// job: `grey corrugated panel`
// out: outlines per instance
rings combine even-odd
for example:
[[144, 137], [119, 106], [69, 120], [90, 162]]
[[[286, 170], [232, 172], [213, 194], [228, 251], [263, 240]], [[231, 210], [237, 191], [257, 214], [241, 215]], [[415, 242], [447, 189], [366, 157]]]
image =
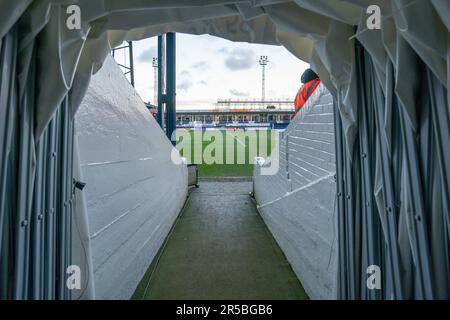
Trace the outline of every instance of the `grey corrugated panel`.
[[11, 101], [11, 94], [14, 92], [12, 88], [13, 83], [11, 81], [14, 75], [14, 69], [12, 68], [15, 64], [17, 43], [17, 36], [15, 28], [1, 40], [2, 44], [0, 54], [0, 150], [0, 246], [0, 299], [8, 298], [10, 292], [9, 287], [10, 249], [10, 233], [9, 235], [11, 216], [10, 218], [11, 194], [6, 190], [11, 190], [10, 179], [12, 172], [8, 168], [11, 162], [10, 157], [11, 136], [14, 125], [14, 111]]
[[[402, 297], [400, 270], [399, 251], [397, 239], [398, 237], [398, 210], [395, 204], [395, 198], [394, 183], [392, 175], [393, 168], [390, 163], [390, 155], [389, 155], [386, 132], [383, 127], [385, 108], [380, 97], [381, 86], [378, 84], [377, 102], [374, 108], [376, 120], [378, 128], [377, 133], [378, 138], [377, 142], [380, 151], [383, 189], [384, 191], [383, 196], [384, 202], [379, 213], [382, 221], [384, 216], [387, 231], [385, 233], [387, 250], [385, 254], [386, 258], [386, 278], [385, 282], [389, 284], [389, 288], [385, 294], [385, 298], [390, 298], [401, 299]], [[391, 65], [387, 65], [387, 71], [386, 69], [387, 78], [386, 95], [392, 95], [394, 90], [393, 85], [393, 71]], [[376, 89], [376, 84], [372, 81], [372, 86]], [[387, 108], [392, 108], [392, 105], [388, 105]]]
[[400, 115], [403, 141], [405, 150], [405, 167], [406, 183], [405, 187], [407, 192], [408, 202], [404, 205], [411, 205], [413, 208], [407, 208], [406, 212], [412, 223], [410, 236], [412, 253], [416, 262], [415, 268], [417, 272], [415, 274], [417, 278], [415, 282], [417, 289], [415, 294], [415, 298], [420, 299], [433, 299], [433, 291], [430, 271], [429, 250], [427, 242], [427, 233], [425, 225], [426, 220], [423, 198], [425, 190], [421, 181], [417, 145], [415, 133], [409, 122], [406, 118], [404, 112], [404, 107], [400, 107]]
[[[448, 201], [446, 166], [442, 157], [449, 150], [450, 126], [445, 89], [426, 66], [416, 59], [417, 65], [423, 75], [420, 95], [421, 99], [417, 101], [417, 130], [413, 130], [411, 123], [406, 118], [405, 109], [399, 102], [394, 92], [392, 66], [388, 64], [386, 71], [388, 82], [384, 93], [376, 77], [371, 59], [362, 50], [357, 66], [359, 71], [360, 99], [358, 134], [350, 162], [344, 147], [339, 140], [340, 120], [336, 121], [337, 140], [336, 147], [337, 158], [338, 200], [341, 196], [339, 185], [344, 185], [350, 198], [343, 204], [339, 201], [339, 236], [340, 240], [339, 283], [341, 298], [397, 299], [402, 298], [448, 298], [449, 269], [448, 256], [448, 237], [445, 206]], [[365, 269], [372, 260], [377, 260], [377, 264], [382, 268], [383, 286], [380, 292], [372, 292], [365, 287]], [[381, 184], [380, 194], [375, 194], [375, 181]], [[411, 226], [410, 231], [406, 231], [406, 219]], [[345, 167], [340, 166], [341, 162], [347, 163]], [[361, 153], [366, 154], [366, 158], [360, 157]], [[352, 279], [351, 274], [360, 275]], [[369, 202], [369, 209], [364, 207]]]
[[[8, 33], [2, 41], [1, 59], [0, 69], [1, 67], [0, 80], [0, 140], [2, 143], [0, 150], [0, 162], [1, 160], [0, 174], [2, 191], [8, 190], [7, 185], [7, 180], [8, 170], [7, 170], [11, 144], [12, 134], [15, 123], [15, 117], [16, 111], [12, 100], [15, 92], [14, 82], [10, 81], [14, 78], [17, 46], [17, 35], [14, 28], [10, 33]], [[8, 198], [6, 192], [0, 192], [0, 205], [5, 206]], [[4, 207], [1, 208], [0, 223], [0, 230], [2, 230], [2, 222], [5, 217], [4, 214]]]
[[3, 44], [4, 48], [3, 65], [5, 68], [2, 77], [2, 90], [3, 100], [2, 106], [7, 109], [5, 118], [6, 122], [4, 130], [3, 143], [2, 168], [3, 170], [1, 198], [2, 197], [0, 205], [2, 205], [0, 214], [3, 220], [3, 228], [4, 234], [2, 239], [1, 248], [2, 256], [0, 260], [4, 262], [4, 278], [2, 282], [7, 287], [2, 289], [2, 294], [6, 295], [6, 298], [11, 297], [14, 292], [14, 283], [15, 279], [10, 277], [14, 268], [15, 246], [14, 238], [17, 223], [15, 214], [17, 211], [16, 193], [17, 187], [17, 170], [19, 146], [18, 141], [18, 106], [17, 108], [16, 82], [12, 81], [15, 77], [16, 72], [17, 38], [16, 28], [15, 28], [7, 35]]
[[[65, 229], [64, 231], [66, 209], [65, 196], [66, 187], [64, 183], [65, 178], [57, 180], [56, 197], [59, 201], [56, 201], [56, 205], [55, 209], [59, 214], [55, 215], [55, 244], [56, 250], [59, 254], [55, 255], [55, 273], [60, 275], [65, 263], [65, 250], [63, 249], [65, 246]], [[57, 152], [56, 165], [56, 175], [59, 177], [64, 177], [66, 173], [65, 162], [64, 164], [65, 152], [65, 140], [63, 137], [66, 133], [66, 125], [64, 117], [67, 98], [66, 96], [60, 107], [60, 112], [57, 119], [61, 132], [57, 134], [57, 139], [56, 148]], [[55, 298], [59, 299], [63, 299], [64, 295], [64, 283], [60, 279], [56, 278], [55, 285], [56, 290]]]
[[[351, 155], [345, 153], [344, 168], [344, 186], [345, 208], [345, 213], [346, 237], [348, 240], [346, 243], [346, 269], [348, 290], [347, 294], [349, 299], [357, 299], [359, 296], [359, 285], [357, 284], [360, 279], [359, 274], [359, 268], [356, 267], [356, 262], [360, 260], [360, 254], [361, 254], [359, 237], [361, 229], [357, 228], [360, 216], [358, 215], [359, 199], [359, 175], [355, 173], [359, 171], [358, 164], [359, 153], [358, 150], [353, 150]], [[359, 147], [355, 144], [355, 149]]]
[[[356, 299], [359, 291], [359, 285], [356, 284], [360, 279], [360, 272], [356, 269], [355, 261], [359, 261], [360, 257], [359, 238], [359, 228], [355, 228], [360, 224], [356, 220], [360, 217], [354, 214], [359, 203], [358, 194], [359, 187], [356, 183], [359, 177], [354, 173], [358, 171], [358, 159], [354, 158], [359, 156], [358, 150], [354, 151], [350, 154], [347, 151], [345, 138], [341, 118], [339, 111], [341, 102], [341, 96], [337, 96], [337, 105], [336, 130], [337, 178], [338, 214], [338, 234], [340, 243], [339, 248], [339, 298], [344, 299]], [[355, 144], [356, 148], [359, 145]]]
[[47, 273], [46, 268], [48, 268], [48, 260], [46, 259], [47, 251], [46, 241], [47, 235], [47, 218], [48, 212], [47, 207], [47, 194], [49, 191], [49, 181], [48, 176], [49, 168], [48, 164], [49, 154], [49, 133], [47, 128], [43, 133], [40, 138], [40, 142], [43, 146], [42, 162], [43, 172], [43, 184], [41, 200], [42, 202], [42, 227], [43, 231], [42, 236], [42, 258], [42, 294], [41, 299], [43, 299], [48, 295], [46, 289], [49, 286], [46, 286]]
[[43, 263], [44, 225], [43, 221], [44, 215], [44, 203], [43, 198], [45, 187], [45, 172], [43, 164], [44, 162], [44, 144], [40, 141], [39, 141], [36, 148], [37, 152], [36, 157], [36, 175], [35, 182], [33, 216], [32, 229], [31, 268], [31, 279], [30, 298], [35, 299], [41, 299], [43, 296], [43, 275], [44, 267]]
[[67, 299], [66, 274], [67, 267], [70, 263], [67, 259], [70, 251], [71, 243], [67, 241], [70, 231], [68, 228], [68, 219], [70, 222], [70, 198], [68, 194], [72, 188], [72, 178], [69, 174], [68, 162], [68, 158], [73, 156], [72, 151], [69, 147], [71, 138], [70, 125], [70, 109], [68, 96], [66, 96], [59, 109], [58, 117], [57, 121], [58, 125], [57, 160], [57, 174], [56, 211], [56, 257], [55, 261], [56, 267], [55, 282], [56, 280], [56, 299]]
[[[28, 291], [29, 298], [34, 299], [42, 299], [43, 295], [43, 275], [44, 267], [42, 258], [43, 256], [44, 223], [43, 225], [44, 211], [44, 207], [45, 173], [44, 166], [45, 160], [44, 145], [41, 141], [37, 141], [35, 147], [36, 152], [35, 157], [36, 157], [35, 174], [33, 196], [33, 204], [30, 222], [31, 241], [30, 246], [30, 283]], [[34, 84], [36, 63], [35, 62], [35, 53], [32, 59], [32, 64], [30, 68], [29, 83], [29, 87], [33, 89], [32, 93], [34, 98]], [[33, 100], [32, 106], [34, 106], [34, 102]]]
[[347, 283], [346, 279], [345, 256], [346, 251], [345, 248], [345, 244], [347, 240], [345, 229], [344, 212], [345, 211], [344, 182], [343, 173], [344, 175], [344, 151], [345, 153], [344, 139], [342, 127], [342, 121], [339, 112], [339, 104], [340, 98], [339, 95], [335, 101], [335, 130], [336, 144], [335, 142], [336, 150], [336, 190], [337, 212], [338, 212], [337, 219], [338, 258], [337, 283], [337, 295], [338, 299], [345, 299], [347, 296]]
[[[377, 133], [377, 142], [380, 149], [380, 165], [383, 172], [381, 180], [383, 183], [383, 198], [386, 202], [378, 207], [380, 218], [381, 227], [383, 227], [383, 221], [381, 217], [386, 216], [387, 231], [381, 230], [380, 235], [380, 246], [383, 250], [382, 255], [385, 261], [386, 285], [383, 293], [385, 299], [403, 299], [401, 287], [401, 266], [399, 263], [399, 246], [397, 241], [398, 237], [398, 211], [395, 200], [396, 196], [400, 191], [396, 192], [393, 174], [395, 165], [391, 164], [397, 161], [395, 153], [390, 154], [387, 136], [383, 124], [386, 110], [386, 106], [383, 106], [385, 99], [388, 109], [394, 106], [388, 105], [392, 98], [386, 99], [383, 95], [381, 84], [372, 76], [371, 83], [375, 103], [372, 106], [375, 112], [375, 116], [378, 128]], [[392, 66], [389, 64], [386, 71], [387, 76], [386, 91], [386, 96], [392, 95], [394, 91], [393, 82], [393, 73]], [[373, 63], [368, 59], [368, 66], [373, 69]], [[389, 237], [392, 238], [386, 244], [384, 240]], [[398, 114], [397, 110], [391, 110], [394, 114]], [[395, 141], [400, 141], [400, 134]], [[393, 133], [400, 128], [394, 128]]]
[[34, 85], [34, 69], [33, 72], [29, 72], [26, 90], [18, 106], [20, 109], [19, 125], [20, 129], [19, 138], [19, 142], [20, 147], [19, 154], [17, 201], [15, 246], [15, 251], [14, 290], [13, 297], [19, 299], [27, 296], [30, 264], [29, 265], [30, 251], [30, 237], [32, 206], [34, 187], [35, 165], [34, 120], [34, 98], [35, 94]]
[[54, 277], [55, 273], [55, 211], [56, 200], [55, 198], [56, 186], [56, 165], [55, 161], [56, 153], [56, 138], [57, 130], [55, 122], [56, 113], [48, 125], [47, 132], [47, 148], [45, 153], [47, 166], [46, 171], [45, 214], [44, 212], [45, 233], [44, 260], [45, 265], [44, 286], [44, 299], [55, 299], [55, 281]]
[[[74, 125], [74, 121], [73, 116], [69, 113], [68, 129], [68, 133], [67, 137], [68, 141], [68, 149], [69, 151], [67, 156], [68, 168], [68, 173], [66, 176], [67, 180], [66, 183], [68, 187], [67, 190], [67, 196], [69, 200], [68, 215], [66, 221], [66, 242], [68, 245], [66, 249], [67, 250], [66, 261], [66, 266], [73, 265], [72, 250], [72, 242], [73, 224], [72, 224], [74, 212], [75, 190], [73, 183], [74, 175], [74, 138], [75, 134]], [[70, 300], [72, 299], [72, 291], [66, 288], [66, 298]], [[69, 103], [68, 109], [70, 112], [71, 108]]]
[[[416, 138], [418, 138], [419, 144], [417, 155], [420, 173], [421, 173], [419, 177], [422, 188], [427, 185], [428, 192], [423, 193], [420, 201], [422, 201], [424, 210], [424, 221], [427, 234], [431, 231], [427, 226], [432, 224], [433, 216], [437, 211], [441, 211], [440, 202], [433, 199], [441, 194], [440, 189], [436, 182], [437, 181], [435, 176], [437, 167], [437, 161], [435, 161], [434, 156], [436, 152], [436, 147], [433, 140], [433, 126], [431, 118], [431, 110], [432, 106], [428, 103], [424, 101], [421, 104], [421, 108], [418, 112], [418, 117], [420, 120], [420, 130], [416, 130]], [[433, 255], [432, 245], [433, 239], [439, 232], [439, 230], [433, 230], [433, 236], [426, 236], [426, 247], [429, 252], [429, 267], [431, 272], [432, 264], [432, 260], [431, 256]], [[430, 292], [435, 289], [435, 285], [431, 279], [436, 278], [430, 274]], [[417, 230], [416, 239], [420, 241], [420, 230]], [[414, 209], [413, 212], [408, 214], [410, 218], [414, 216]], [[423, 292], [420, 292], [421, 298], [425, 297]], [[418, 276], [419, 283], [423, 281]], [[419, 290], [425, 291], [425, 286]], [[426, 75], [426, 70], [423, 74]]]
[[430, 93], [424, 96], [423, 106], [421, 110], [430, 114], [430, 121], [432, 125], [432, 132], [429, 133], [434, 139], [434, 146], [435, 152], [431, 151], [426, 155], [430, 157], [430, 169], [434, 169], [429, 175], [433, 183], [431, 191], [428, 195], [428, 202], [431, 210], [428, 210], [430, 228], [432, 231], [432, 236], [430, 240], [431, 266], [434, 281], [433, 284], [437, 297], [446, 296], [450, 296], [450, 272], [449, 237], [449, 226], [450, 184], [449, 169], [447, 165], [450, 154], [450, 130], [449, 121], [450, 117], [448, 108], [447, 93], [445, 87], [440, 83], [429, 68], [426, 72], [426, 78], [423, 90]]
[[[58, 175], [61, 179], [58, 179], [58, 197], [57, 206], [58, 214], [56, 217], [57, 250], [58, 252], [56, 264], [57, 268], [57, 274], [61, 275], [65, 274], [67, 267], [67, 263], [68, 251], [71, 245], [67, 240], [69, 231], [67, 227], [68, 225], [67, 221], [70, 220], [70, 202], [69, 204], [70, 196], [67, 194], [70, 192], [71, 186], [66, 183], [69, 178], [68, 157], [73, 157], [69, 149], [69, 141], [70, 133], [69, 128], [70, 124], [68, 98], [66, 97], [60, 108], [61, 111], [58, 120], [60, 123], [60, 130], [58, 147], [59, 151], [58, 166]], [[67, 291], [64, 279], [65, 278], [57, 277], [57, 299], [67, 299]]]
[[[70, 247], [67, 242], [56, 241], [55, 235], [60, 231], [63, 236], [67, 234], [67, 226], [59, 227], [55, 224], [61, 213], [56, 204], [62, 199], [58, 191], [63, 184], [68, 190], [72, 184], [71, 170], [67, 170], [67, 175], [57, 175], [56, 158], [58, 154], [57, 144], [66, 139], [73, 138], [73, 132], [63, 133], [59, 130], [61, 123], [58, 110], [45, 133], [37, 140], [35, 136], [35, 70], [36, 64], [33, 45], [28, 46], [26, 54], [28, 58], [21, 60], [22, 70], [29, 72], [20, 76], [25, 76], [26, 85], [21, 93], [15, 85], [17, 81], [17, 47], [18, 38], [16, 26], [2, 40], [0, 78], [0, 111], [2, 116], [0, 120], [1, 145], [0, 162], [1, 173], [0, 212], [1, 223], [0, 230], [0, 298], [32, 299], [54, 298], [56, 293], [56, 279], [61, 283], [65, 283], [65, 267], [71, 260], [67, 258]], [[64, 266], [56, 270], [55, 260], [64, 257]], [[66, 286], [60, 286], [60, 291], [65, 291], [58, 298], [68, 297]], [[67, 161], [72, 161], [69, 143], [67, 150], [63, 151], [68, 157]], [[68, 125], [73, 121], [67, 117]]]
[[[361, 225], [362, 241], [362, 270], [366, 270], [368, 265], [381, 265], [379, 247], [378, 248], [379, 221], [375, 211], [374, 185], [375, 151], [373, 144], [373, 133], [375, 132], [372, 106], [375, 100], [371, 99], [366, 99], [368, 95], [366, 90], [371, 90], [366, 85], [370, 80], [371, 73], [363, 67], [365, 63], [364, 49], [357, 45], [356, 52], [357, 62], [361, 67], [359, 68], [358, 95], [359, 101], [358, 120], [360, 156], [361, 174], [360, 172], [361, 184], [361, 206], [360, 210], [362, 226]], [[368, 290], [364, 281], [366, 276], [365, 272], [361, 272], [361, 298], [366, 299], [381, 299], [381, 294], [380, 290]]]

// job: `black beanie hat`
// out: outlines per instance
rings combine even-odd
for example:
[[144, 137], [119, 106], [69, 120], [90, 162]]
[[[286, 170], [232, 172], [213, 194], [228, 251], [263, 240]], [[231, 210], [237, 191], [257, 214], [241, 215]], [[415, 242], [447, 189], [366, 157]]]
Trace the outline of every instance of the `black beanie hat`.
[[319, 78], [319, 76], [311, 69], [306, 69], [304, 73], [303, 73], [301, 77], [301, 81], [302, 83], [306, 83], [314, 79]]

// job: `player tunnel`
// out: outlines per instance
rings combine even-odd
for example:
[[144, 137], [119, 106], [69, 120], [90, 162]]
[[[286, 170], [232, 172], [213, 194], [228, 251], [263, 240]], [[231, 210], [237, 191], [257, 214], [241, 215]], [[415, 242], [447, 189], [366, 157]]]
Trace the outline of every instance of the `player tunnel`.
[[[186, 192], [186, 167], [173, 165], [170, 159], [171, 144], [153, 121], [150, 136], [143, 140], [145, 122], [136, 110], [116, 107], [141, 103], [131, 88], [105, 84], [117, 71], [107, 57], [111, 50], [125, 40], [137, 40], [172, 32], [213, 35], [231, 40], [283, 46], [318, 72], [328, 92], [317, 98], [323, 109], [331, 107], [333, 124], [323, 118], [317, 108], [300, 115], [317, 132], [319, 127], [332, 127], [334, 149], [313, 155], [321, 173], [304, 180], [294, 178], [299, 172], [298, 165], [308, 153], [293, 158], [294, 145], [311, 150], [310, 146], [294, 142], [304, 139], [306, 133], [294, 126], [282, 136], [279, 153], [279, 170], [273, 175], [262, 175], [264, 166], [254, 172], [255, 195], [261, 215], [312, 298], [364, 299], [448, 299], [450, 292], [450, 239], [449, 194], [450, 118], [448, 104], [450, 5], [447, 1], [370, 1], [360, 0], [162, 1], [139, 0], [127, 3], [105, 0], [96, 2], [80, 0], [74, 2], [19, 0], [0, 3], [0, 298], [60, 299], [93, 298], [96, 292], [93, 273], [97, 272], [95, 281], [115, 286], [112, 274], [123, 280], [123, 292], [129, 292], [148, 266], [150, 258], [137, 260], [128, 269], [117, 263], [145, 249], [157, 250], [182, 206]], [[74, 117], [95, 117], [82, 107], [86, 101], [112, 107], [100, 109], [112, 119], [111, 128], [124, 131], [112, 142], [122, 147], [114, 152], [98, 143], [102, 127], [82, 127], [93, 159], [80, 159], [77, 140], [74, 136]], [[126, 177], [104, 171], [110, 191], [86, 200], [81, 170], [93, 170], [109, 161], [127, 167], [128, 160], [134, 160]], [[118, 234], [101, 214], [121, 205], [124, 212], [112, 220], [142, 226], [142, 235]], [[82, 290], [72, 291], [66, 285], [67, 271], [75, 262], [89, 281]], [[130, 177], [137, 179], [143, 171], [142, 184], [122, 199], [113, 197], [116, 189]], [[325, 183], [333, 200], [327, 217], [315, 210], [325, 202], [320, 196]], [[90, 201], [96, 205], [97, 228], [89, 231], [86, 204]], [[104, 268], [100, 274], [92, 268], [90, 253], [96, 244], [102, 248], [97, 265]], [[381, 270], [381, 284], [372, 289], [366, 279], [376, 269]], [[380, 14], [380, 28], [367, 21], [378, 9]], [[156, 204], [166, 207], [155, 214], [148, 214], [147, 208]], [[322, 235], [331, 227], [336, 233], [335, 241]], [[115, 100], [119, 90], [128, 90], [125, 101]], [[124, 160], [120, 150], [139, 150]], [[336, 265], [323, 263], [324, 256], [335, 257]], [[139, 210], [132, 221], [127, 219], [129, 210]], [[148, 197], [154, 183], [158, 186], [155, 197]], [[113, 199], [108, 208], [101, 206], [107, 198]], [[302, 238], [313, 241], [302, 248]], [[308, 205], [311, 213], [298, 209]], [[152, 237], [144, 231], [153, 227]], [[326, 160], [322, 157], [325, 153], [333, 155]], [[96, 80], [94, 74], [104, 74]]]

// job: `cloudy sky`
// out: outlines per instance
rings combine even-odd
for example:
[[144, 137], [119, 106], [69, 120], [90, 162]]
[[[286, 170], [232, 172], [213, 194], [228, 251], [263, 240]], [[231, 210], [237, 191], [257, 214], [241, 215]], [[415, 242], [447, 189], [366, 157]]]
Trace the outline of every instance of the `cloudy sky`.
[[[261, 68], [258, 63], [259, 57], [266, 54], [270, 60], [266, 70], [266, 98], [294, 99], [296, 93], [300, 85], [300, 75], [309, 66], [295, 57], [282, 47], [231, 42], [226, 40], [206, 35], [197, 36], [182, 34], [177, 34], [177, 108], [185, 109], [211, 108], [218, 98], [261, 98]], [[134, 43], [135, 71], [135, 83], [136, 89], [144, 101], [154, 101], [152, 58], [157, 56], [157, 41], [155, 37]], [[124, 60], [123, 54], [117, 54], [115, 59], [122, 64]]]

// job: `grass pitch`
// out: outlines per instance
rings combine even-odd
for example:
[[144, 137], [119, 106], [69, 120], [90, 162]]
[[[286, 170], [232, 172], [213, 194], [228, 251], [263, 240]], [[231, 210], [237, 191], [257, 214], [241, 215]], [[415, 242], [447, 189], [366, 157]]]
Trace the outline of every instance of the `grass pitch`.
[[188, 163], [197, 164], [200, 177], [241, 177], [252, 176], [254, 163], [254, 158], [257, 156], [265, 158], [270, 155], [272, 148], [272, 135], [270, 130], [209, 130], [205, 131], [197, 130], [177, 129], [177, 148], [180, 152], [181, 156], [187, 158]]

